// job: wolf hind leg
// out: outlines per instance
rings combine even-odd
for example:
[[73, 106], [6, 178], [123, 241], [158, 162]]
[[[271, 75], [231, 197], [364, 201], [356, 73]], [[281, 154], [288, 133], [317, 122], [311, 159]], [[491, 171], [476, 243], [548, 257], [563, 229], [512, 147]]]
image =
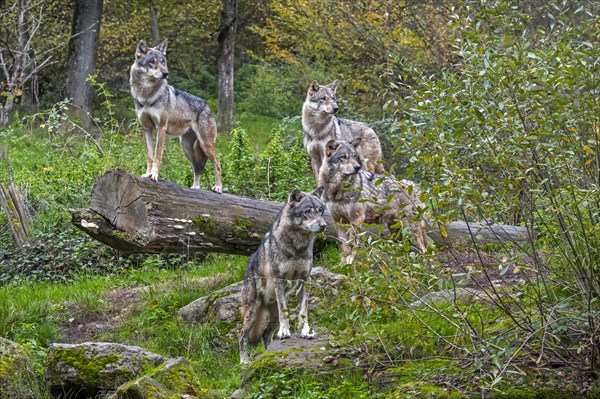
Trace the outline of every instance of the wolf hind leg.
[[278, 316], [279, 316], [278, 312], [278, 308], [276, 303], [274, 303], [269, 306], [269, 322], [265, 331], [262, 337], [265, 348], [267, 348], [271, 344], [274, 332], [279, 324]]
[[266, 326], [266, 320], [265, 307], [258, 294], [256, 284], [255, 278], [251, 275], [245, 282], [242, 292], [242, 307], [241, 311], [243, 319], [239, 342], [240, 354], [240, 363], [249, 363], [248, 346], [256, 346], [260, 341]]
[[207, 158], [200, 146], [194, 132], [190, 130], [180, 137], [180, 143], [184, 153], [192, 165], [194, 173], [194, 181], [191, 188], [196, 189], [200, 189], [200, 177], [207, 161]]
[[218, 193], [222, 193], [222, 171], [220, 163], [217, 157], [215, 145], [216, 134], [216, 124], [213, 122], [204, 127], [208, 130], [204, 135], [199, 131], [195, 131], [199, 146], [204, 155], [213, 163], [215, 174], [215, 184], [211, 190]]

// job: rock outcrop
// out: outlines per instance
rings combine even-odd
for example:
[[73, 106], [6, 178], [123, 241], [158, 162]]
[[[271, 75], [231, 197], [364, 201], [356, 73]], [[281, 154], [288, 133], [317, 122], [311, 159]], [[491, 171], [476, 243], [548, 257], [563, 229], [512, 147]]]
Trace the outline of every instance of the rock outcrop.
[[44, 376], [49, 389], [52, 394], [66, 394], [79, 398], [92, 397], [98, 393], [114, 391], [122, 385], [142, 375], [146, 370], [155, 368], [167, 360], [162, 356], [138, 347], [106, 342], [89, 342], [78, 344], [66, 344], [56, 343], [51, 345], [47, 354]]
[[[179, 314], [183, 320], [191, 324], [200, 323], [220, 323], [235, 324], [238, 328], [241, 318], [240, 312], [241, 302], [241, 291], [243, 286], [243, 282], [237, 282], [213, 293], [207, 296], [200, 298], [181, 308]], [[338, 274], [332, 273], [322, 267], [312, 268], [311, 277], [310, 298], [309, 306], [313, 307], [319, 303], [320, 297], [313, 294], [325, 291], [328, 295], [332, 297], [336, 296], [336, 291], [344, 280], [345, 276]]]
[[0, 337], [0, 398], [16, 398], [25, 399], [38, 397], [41, 387], [34, 370], [29, 353], [26, 348], [12, 341]]

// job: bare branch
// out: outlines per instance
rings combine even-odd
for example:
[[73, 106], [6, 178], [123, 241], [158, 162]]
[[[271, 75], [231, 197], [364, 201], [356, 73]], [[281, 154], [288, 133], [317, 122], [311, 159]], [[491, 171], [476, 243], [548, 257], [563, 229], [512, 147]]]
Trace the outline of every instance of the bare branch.
[[29, 80], [33, 75], [37, 73], [44, 67], [48, 65], [50, 65], [58, 61], [49, 62], [53, 56], [49, 56], [42, 62], [37, 66], [31, 70], [31, 72], [22, 79], [22, 84], [23, 84]]
[[0, 49], [0, 64], [2, 65], [3, 71], [5, 75], [7, 80], [11, 79], [10, 78], [10, 74], [6, 64], [4, 60], [3, 53]]

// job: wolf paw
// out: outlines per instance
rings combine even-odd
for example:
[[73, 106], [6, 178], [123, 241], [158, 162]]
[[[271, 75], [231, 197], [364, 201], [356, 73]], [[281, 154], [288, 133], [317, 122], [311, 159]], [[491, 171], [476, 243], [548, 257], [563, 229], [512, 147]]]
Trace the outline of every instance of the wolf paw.
[[343, 265], [351, 265], [353, 264], [355, 255], [353, 254], [348, 254], [350, 255], [343, 256], [341, 260]]
[[151, 173], [146, 173], [141, 176], [143, 178], [149, 178], [149, 179], [154, 181], [158, 181], [158, 173], [156, 172], [149, 172]]
[[308, 324], [306, 324], [302, 329], [301, 333], [301, 337], [305, 339], [313, 339], [315, 335], [314, 336], [314, 332], [310, 332], [310, 328]]
[[248, 364], [250, 363], [248, 354], [246, 353], [240, 355], [240, 364]]
[[282, 325], [279, 330], [277, 335], [278, 339], [282, 340], [285, 339], [290, 338], [291, 335], [289, 326], [286, 326]]
[[212, 187], [212, 191], [216, 193], [222, 193], [222, 186], [218, 185], [216, 185]]

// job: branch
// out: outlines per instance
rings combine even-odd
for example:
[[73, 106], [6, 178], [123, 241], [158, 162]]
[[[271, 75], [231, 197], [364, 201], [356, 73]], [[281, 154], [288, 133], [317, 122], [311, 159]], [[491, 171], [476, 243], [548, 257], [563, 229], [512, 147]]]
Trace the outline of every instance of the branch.
[[7, 82], [9, 79], [10, 81], [10, 73], [8, 69], [4, 60], [3, 53], [0, 49], [0, 62], [2, 66], [4, 74], [5, 74]]

